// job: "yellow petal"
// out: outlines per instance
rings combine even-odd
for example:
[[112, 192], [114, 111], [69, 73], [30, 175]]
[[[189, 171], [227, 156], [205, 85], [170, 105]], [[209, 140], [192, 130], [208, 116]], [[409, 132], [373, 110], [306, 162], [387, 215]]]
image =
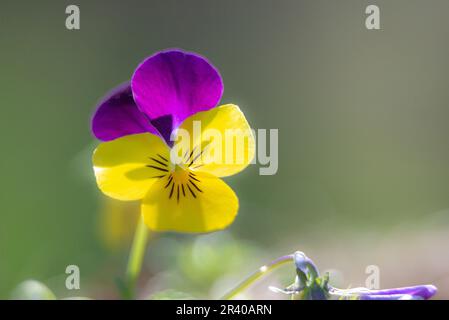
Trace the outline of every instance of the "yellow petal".
[[[173, 151], [178, 155], [185, 154], [184, 161], [190, 170], [205, 172], [212, 174], [219, 177], [229, 176], [237, 173], [244, 169], [252, 161], [255, 151], [255, 143], [253, 134], [249, 125], [244, 115], [237, 105], [228, 104], [206, 111], [197, 113], [185, 120], [178, 130], [177, 136], [178, 140]], [[185, 150], [188, 152], [179, 152], [176, 148], [180, 150]], [[186, 133], [190, 138], [185, 138]]]
[[142, 202], [142, 212], [145, 222], [150, 229], [157, 231], [200, 232], [209, 232], [223, 229], [233, 222], [238, 210], [238, 199], [232, 189], [220, 179], [205, 173], [193, 173], [193, 175], [187, 171], [179, 172], [175, 172], [171, 178], [163, 178], [158, 180], [152, 187]]
[[93, 162], [95, 174], [98, 186], [103, 193], [113, 198], [120, 200], [135, 200], [142, 199], [158, 178], [168, 174], [168, 168], [169, 150], [165, 143], [157, 136], [147, 133], [130, 135], [119, 138], [118, 139], [100, 144], [93, 154]]

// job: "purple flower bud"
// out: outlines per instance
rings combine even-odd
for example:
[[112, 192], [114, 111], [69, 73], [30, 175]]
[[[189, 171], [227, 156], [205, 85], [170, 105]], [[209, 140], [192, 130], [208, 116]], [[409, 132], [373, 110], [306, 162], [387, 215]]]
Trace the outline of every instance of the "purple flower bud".
[[425, 300], [429, 299], [436, 294], [437, 288], [432, 285], [422, 285], [389, 289], [377, 290], [372, 290], [367, 288], [361, 287], [349, 289], [340, 289], [332, 287], [328, 283], [329, 279], [327, 275], [320, 277], [318, 269], [312, 260], [306, 256], [303, 252], [298, 251], [293, 254], [293, 258], [296, 268], [297, 276], [294, 283], [290, 286], [283, 290], [270, 287], [273, 291], [290, 295], [295, 299], [298, 298], [304, 300], [338, 299], [357, 300]]
[[311, 259], [306, 256], [303, 252], [299, 251], [298, 251], [294, 253], [294, 259], [297, 271], [297, 272], [301, 272], [308, 277], [309, 275], [315, 278], [319, 277], [319, 273], [318, 269]]

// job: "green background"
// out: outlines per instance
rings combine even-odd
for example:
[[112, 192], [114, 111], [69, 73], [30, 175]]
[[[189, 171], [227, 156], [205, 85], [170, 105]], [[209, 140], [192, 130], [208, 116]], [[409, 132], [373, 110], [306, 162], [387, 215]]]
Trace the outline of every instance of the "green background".
[[[434, 283], [440, 288], [439, 298], [449, 298], [449, 258], [447, 251], [449, 236], [449, 89], [448, 1], [359, 1], [275, 0], [241, 1], [86, 1], [80, 0], [81, 30], [70, 31], [65, 28], [65, 8], [71, 1], [2, 1], [0, 5], [0, 138], [1, 145], [0, 240], [0, 298], [8, 298], [13, 287], [23, 280], [33, 278], [43, 281], [62, 296], [75, 295], [64, 288], [66, 265], [75, 264], [81, 268], [83, 294], [104, 298], [116, 298], [113, 278], [123, 273], [129, 241], [123, 242], [124, 250], [109, 250], [99, 234], [102, 197], [94, 182], [90, 156], [97, 143], [90, 133], [90, 119], [98, 99], [116, 85], [129, 79], [134, 69], [145, 57], [165, 48], [178, 47], [207, 56], [221, 72], [226, 87], [222, 102], [239, 104], [253, 128], [279, 129], [279, 170], [275, 176], [259, 176], [257, 165], [227, 180], [239, 196], [241, 209], [237, 218], [220, 243], [233, 243], [228, 257], [242, 256], [231, 269], [236, 279], [270, 259], [295, 250], [303, 250], [323, 268], [333, 268], [344, 286], [364, 285], [366, 265], [379, 265], [382, 287]], [[165, 251], [147, 255], [146, 278], [159, 280], [147, 283], [148, 292], [176, 286], [179, 282], [159, 275], [171, 267], [174, 275], [184, 266], [169, 259], [183, 254], [170, 244], [196, 243], [201, 236], [164, 235], [151, 248]], [[378, 4], [381, 11], [381, 31], [370, 31], [365, 28], [365, 9], [368, 4]], [[207, 288], [223, 274], [196, 281]], [[272, 297], [262, 286], [253, 293], [257, 297]], [[205, 253], [204, 260], [214, 260]]]

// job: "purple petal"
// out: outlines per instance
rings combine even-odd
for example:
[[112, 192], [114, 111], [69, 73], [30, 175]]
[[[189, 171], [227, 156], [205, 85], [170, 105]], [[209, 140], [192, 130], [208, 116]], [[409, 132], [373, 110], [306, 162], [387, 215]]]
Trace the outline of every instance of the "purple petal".
[[188, 117], [200, 111], [204, 111], [215, 107], [221, 98], [223, 90], [223, 84], [219, 73], [206, 59], [194, 53], [185, 52], [180, 50], [168, 50], [156, 54], [148, 58], [138, 66], [131, 80], [131, 85], [134, 98], [140, 110], [148, 116], [152, 123], [166, 140], [170, 135], [171, 131], [175, 129]]
[[333, 288], [328, 292], [332, 295], [349, 298], [353, 297], [357, 297], [362, 300], [388, 300], [411, 299], [429, 299], [436, 294], [437, 290], [436, 286], [430, 285], [422, 285], [418, 286], [406, 287], [389, 289], [377, 290], [372, 290], [365, 288], [341, 289]]
[[96, 138], [103, 141], [113, 140], [126, 135], [147, 132], [157, 134], [157, 132], [142, 112], [141, 113], [134, 101], [129, 83], [125, 83], [112, 90], [100, 103], [92, 119], [92, 131]]
[[405, 294], [393, 294], [387, 295], [389, 294], [379, 295], [372, 295], [368, 294], [366, 295], [362, 295], [360, 296], [360, 300], [417, 300], [422, 299], [422, 298], [409, 295]]
[[436, 287], [432, 285], [421, 285], [419, 286], [415, 286], [398, 288], [379, 290], [370, 290], [369, 295], [373, 296], [392, 295], [407, 295], [424, 299], [428, 299], [435, 295], [437, 291]]

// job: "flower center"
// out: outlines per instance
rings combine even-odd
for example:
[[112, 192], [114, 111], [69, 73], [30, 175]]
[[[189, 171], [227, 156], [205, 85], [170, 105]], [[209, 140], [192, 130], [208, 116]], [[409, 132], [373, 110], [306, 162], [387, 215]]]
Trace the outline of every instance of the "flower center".
[[150, 163], [146, 166], [158, 170], [162, 174], [152, 177], [155, 178], [162, 179], [166, 181], [163, 187], [167, 192], [168, 199], [174, 199], [179, 203], [181, 199], [190, 197], [197, 198], [198, 194], [203, 192], [200, 186], [201, 182], [198, 176], [190, 170], [190, 166], [195, 162], [189, 159], [192, 158], [193, 150], [190, 156], [185, 163], [179, 164], [173, 164], [166, 158], [159, 154], [153, 157], [149, 157]]

